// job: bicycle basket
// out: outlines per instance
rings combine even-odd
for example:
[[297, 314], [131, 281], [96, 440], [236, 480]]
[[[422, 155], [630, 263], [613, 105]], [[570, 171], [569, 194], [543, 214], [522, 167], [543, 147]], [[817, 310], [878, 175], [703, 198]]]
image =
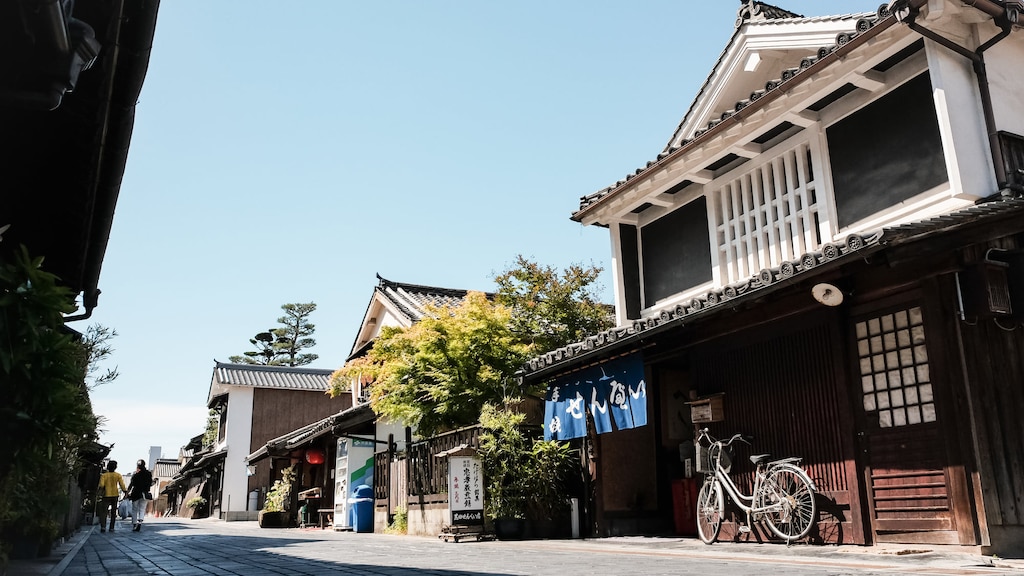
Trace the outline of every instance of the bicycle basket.
[[[695, 446], [696, 458], [696, 469], [698, 473], [706, 474], [710, 474], [714, 473], [714, 459], [713, 455], [717, 450], [716, 448], [698, 444]], [[724, 471], [727, 473], [731, 471], [732, 461], [732, 453], [731, 449], [727, 448], [721, 450], [721, 454], [720, 463]]]

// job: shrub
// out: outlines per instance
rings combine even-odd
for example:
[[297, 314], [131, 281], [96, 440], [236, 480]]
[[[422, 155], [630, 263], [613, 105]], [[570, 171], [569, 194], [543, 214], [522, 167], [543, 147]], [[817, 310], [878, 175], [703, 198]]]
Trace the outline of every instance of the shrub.
[[385, 530], [385, 533], [394, 534], [407, 534], [408, 528], [408, 512], [406, 508], [402, 506], [396, 508], [392, 521]]
[[291, 488], [296, 476], [297, 471], [294, 465], [282, 470], [282, 478], [276, 481], [267, 494], [263, 510], [269, 512], [275, 512], [284, 511], [288, 509], [290, 501]]

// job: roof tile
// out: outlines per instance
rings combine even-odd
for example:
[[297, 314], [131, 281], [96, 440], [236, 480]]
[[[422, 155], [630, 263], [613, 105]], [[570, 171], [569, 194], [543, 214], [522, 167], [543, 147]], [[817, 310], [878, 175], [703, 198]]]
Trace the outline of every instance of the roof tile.
[[214, 377], [216, 382], [223, 385], [300, 390], [325, 391], [330, 388], [329, 379], [334, 370], [297, 367], [233, 364], [217, 362]]

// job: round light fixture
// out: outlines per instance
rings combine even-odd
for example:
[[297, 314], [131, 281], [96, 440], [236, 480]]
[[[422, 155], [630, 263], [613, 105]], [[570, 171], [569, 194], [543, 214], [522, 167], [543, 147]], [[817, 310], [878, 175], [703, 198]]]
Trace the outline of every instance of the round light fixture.
[[837, 287], [831, 284], [825, 283], [821, 283], [814, 285], [811, 291], [812, 295], [816, 301], [827, 306], [839, 306], [843, 301], [844, 297], [842, 291]]

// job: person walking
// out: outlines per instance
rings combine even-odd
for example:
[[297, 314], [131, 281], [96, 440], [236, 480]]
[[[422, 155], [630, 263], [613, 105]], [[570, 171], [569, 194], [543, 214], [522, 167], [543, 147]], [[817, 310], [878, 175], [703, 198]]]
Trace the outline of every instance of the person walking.
[[141, 526], [148, 503], [147, 494], [149, 496], [153, 480], [152, 474], [146, 467], [146, 462], [141, 459], [137, 461], [137, 467], [131, 478], [129, 485], [129, 494], [128, 496], [132, 503], [132, 530], [137, 532], [141, 530]]
[[106, 466], [106, 471], [100, 477], [97, 494], [101, 498], [100, 517], [101, 532], [106, 532], [106, 519], [109, 513], [110, 521], [109, 526], [110, 532], [114, 531], [117, 514], [118, 499], [121, 492], [128, 492], [121, 474], [116, 471], [118, 463], [111, 459]]

